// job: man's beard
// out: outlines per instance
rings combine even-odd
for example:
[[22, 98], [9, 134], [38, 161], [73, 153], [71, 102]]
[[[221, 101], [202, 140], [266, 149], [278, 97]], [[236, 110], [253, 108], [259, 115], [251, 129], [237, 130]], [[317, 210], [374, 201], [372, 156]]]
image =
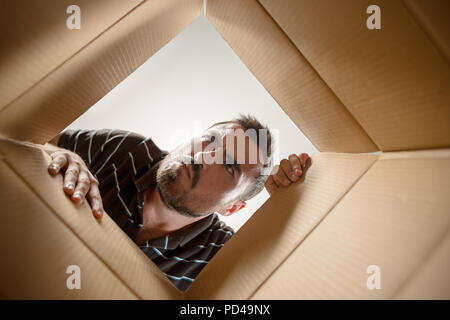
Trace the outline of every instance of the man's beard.
[[[172, 161], [168, 158], [163, 160], [157, 171], [156, 179], [156, 183], [159, 194], [162, 201], [168, 208], [173, 210], [184, 216], [196, 218], [198, 217], [207, 215], [208, 213], [201, 212], [196, 208], [194, 208], [188, 204], [188, 193], [183, 191], [177, 191], [176, 188], [181, 171], [181, 167], [178, 167], [176, 170], [171, 168], [170, 164]], [[194, 188], [198, 181], [198, 172], [201, 166], [193, 164], [193, 171], [194, 175], [191, 184], [191, 189]]]

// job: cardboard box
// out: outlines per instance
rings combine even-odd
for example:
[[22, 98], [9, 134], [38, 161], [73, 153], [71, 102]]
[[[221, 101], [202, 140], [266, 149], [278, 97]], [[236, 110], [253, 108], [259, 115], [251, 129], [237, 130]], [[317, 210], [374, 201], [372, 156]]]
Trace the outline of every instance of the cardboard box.
[[[0, 191], [2, 222], [0, 226], [0, 296], [4, 298], [23, 298], [226, 299], [367, 299], [450, 298], [449, 264], [450, 258], [450, 70], [448, 3], [444, 0], [425, 4], [425, 0], [403, 1], [377, 1], [381, 11], [381, 29], [369, 30], [366, 25], [368, 1], [296, 0], [208, 0], [205, 15], [250, 70], [320, 152], [314, 155], [305, 183], [282, 190], [269, 199], [212, 260], [184, 294], [178, 291], [159, 270], [107, 216], [96, 224], [87, 204], [76, 209], [61, 191], [62, 177], [50, 177], [46, 169], [50, 159], [39, 146], [52, 138], [106, 94], [202, 13], [202, 0], [107, 1], [77, 1], [86, 17], [92, 16], [76, 34], [65, 28], [65, 16], [58, 13], [70, 5], [70, 1], [48, 0], [36, 7], [33, 1], [5, 2], [0, 23], [3, 33], [0, 45]], [[67, 290], [65, 268], [75, 261], [83, 270], [84, 290]], [[373, 264], [381, 271], [381, 290], [369, 289], [367, 283]]]

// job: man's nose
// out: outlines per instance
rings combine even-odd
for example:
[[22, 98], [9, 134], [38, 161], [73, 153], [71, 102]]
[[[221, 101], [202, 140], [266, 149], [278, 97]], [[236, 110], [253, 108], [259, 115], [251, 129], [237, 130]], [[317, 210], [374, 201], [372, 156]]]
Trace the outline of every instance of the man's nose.
[[207, 167], [215, 163], [215, 159], [216, 153], [218, 150], [216, 145], [214, 148], [211, 148], [210, 142], [206, 141], [202, 141], [204, 142], [199, 142], [201, 143], [193, 146], [197, 147], [191, 150], [191, 157], [193, 158], [194, 162], [195, 163], [203, 165], [203, 169], [207, 169]]
[[215, 151], [204, 151], [200, 152], [197, 152], [193, 157], [195, 165], [196, 164], [202, 165], [201, 166], [203, 170], [207, 170], [212, 163], [211, 159], [214, 159], [215, 153]]

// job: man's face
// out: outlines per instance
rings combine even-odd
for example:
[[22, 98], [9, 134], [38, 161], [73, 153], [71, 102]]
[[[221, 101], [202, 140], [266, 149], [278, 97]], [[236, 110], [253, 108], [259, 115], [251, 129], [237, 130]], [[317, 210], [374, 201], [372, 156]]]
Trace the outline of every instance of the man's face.
[[260, 163], [263, 159], [263, 155], [257, 147], [255, 140], [246, 137], [242, 127], [234, 123], [227, 123], [214, 126], [205, 131], [201, 136], [195, 137], [186, 143], [178, 147], [165, 157], [157, 172], [157, 185], [162, 199], [169, 207], [184, 215], [196, 217], [209, 214], [232, 203], [260, 173], [262, 167]]

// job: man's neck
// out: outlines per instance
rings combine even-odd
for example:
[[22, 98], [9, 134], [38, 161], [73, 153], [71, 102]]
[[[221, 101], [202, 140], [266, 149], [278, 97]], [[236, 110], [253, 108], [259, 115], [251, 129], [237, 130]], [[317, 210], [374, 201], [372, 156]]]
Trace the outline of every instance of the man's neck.
[[152, 187], [146, 192], [143, 213], [143, 226], [139, 240], [142, 241], [158, 238], [177, 230], [181, 229], [192, 223], [204, 218], [203, 216], [195, 218], [185, 216], [169, 208], [164, 204], [156, 187]]

